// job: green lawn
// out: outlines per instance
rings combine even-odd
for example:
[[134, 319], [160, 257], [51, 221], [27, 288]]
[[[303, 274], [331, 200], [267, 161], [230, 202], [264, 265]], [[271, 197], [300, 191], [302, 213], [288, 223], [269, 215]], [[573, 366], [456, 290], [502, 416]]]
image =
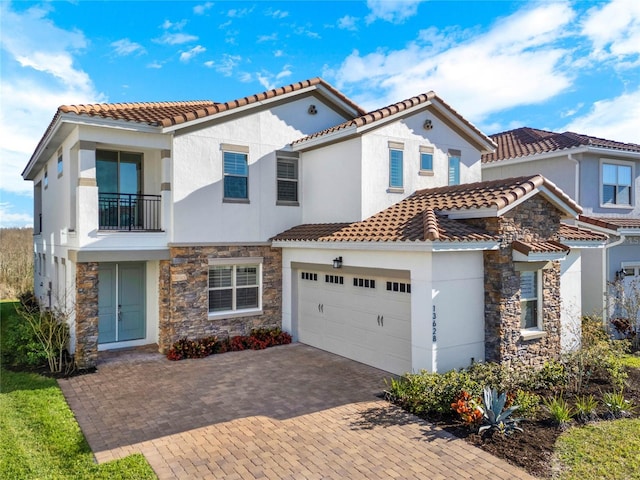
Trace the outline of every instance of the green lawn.
[[[140, 455], [133, 455], [123, 459], [99, 465], [94, 464], [93, 455], [55, 380], [35, 374], [11, 372], [0, 367], [0, 478], [13, 480], [26, 479], [151, 479], [157, 478], [144, 457]], [[13, 303], [1, 302], [0, 309], [3, 334], [12, 319]]]

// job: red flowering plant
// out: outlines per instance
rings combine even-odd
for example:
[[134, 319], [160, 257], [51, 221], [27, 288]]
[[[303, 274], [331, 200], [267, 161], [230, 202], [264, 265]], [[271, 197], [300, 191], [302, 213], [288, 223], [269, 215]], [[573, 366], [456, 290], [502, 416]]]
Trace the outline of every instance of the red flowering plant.
[[477, 429], [481, 424], [483, 420], [483, 413], [480, 407], [481, 403], [480, 399], [471, 395], [471, 394], [465, 391], [461, 391], [455, 399], [455, 400], [451, 405], [452, 409], [458, 414], [465, 425], [471, 429]]

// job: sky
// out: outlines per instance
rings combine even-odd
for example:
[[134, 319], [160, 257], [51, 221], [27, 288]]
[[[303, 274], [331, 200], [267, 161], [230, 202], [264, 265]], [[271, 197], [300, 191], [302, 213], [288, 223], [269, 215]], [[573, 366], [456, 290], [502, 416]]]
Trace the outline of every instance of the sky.
[[58, 107], [67, 104], [197, 100], [228, 101], [319, 75], [365, 109], [375, 109], [432, 90], [487, 135], [523, 126], [558, 131], [571, 131], [640, 145], [640, 0], [582, 1], [433, 1], [423, 0], [313, 1], [51, 1], [41, 2], [0, 0], [0, 227], [32, 226], [32, 182], [23, 181], [20, 175]]

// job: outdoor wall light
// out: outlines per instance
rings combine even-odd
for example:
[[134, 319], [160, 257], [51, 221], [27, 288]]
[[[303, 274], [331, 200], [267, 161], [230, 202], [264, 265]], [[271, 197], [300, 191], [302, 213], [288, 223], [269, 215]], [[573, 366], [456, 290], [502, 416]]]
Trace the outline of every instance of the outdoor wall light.
[[333, 268], [341, 268], [343, 263], [342, 256], [340, 256], [334, 259], [333, 260]]
[[[624, 269], [620, 269], [622, 270], [617, 271], [615, 275], [618, 280], [624, 279], [625, 275], [625, 273]], [[334, 261], [334, 266], [335, 264], [335, 259]]]
[[426, 119], [423, 125], [423, 128], [426, 130], [431, 130], [433, 127], [432, 121], [430, 119]]

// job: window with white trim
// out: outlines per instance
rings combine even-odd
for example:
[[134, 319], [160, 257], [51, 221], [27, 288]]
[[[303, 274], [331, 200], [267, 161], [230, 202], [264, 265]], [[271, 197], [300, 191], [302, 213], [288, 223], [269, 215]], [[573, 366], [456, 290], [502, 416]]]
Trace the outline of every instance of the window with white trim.
[[277, 203], [280, 205], [298, 205], [298, 189], [299, 181], [298, 161], [297, 154], [286, 152], [277, 152]]
[[44, 171], [43, 185], [46, 190], [48, 187], [48, 168], [49, 167], [45, 166]]
[[257, 310], [261, 308], [261, 291], [262, 271], [260, 263], [254, 264], [240, 264], [214, 265], [209, 265], [208, 306], [208, 310], [210, 314], [228, 313]]
[[224, 198], [232, 200], [248, 200], [248, 177], [249, 173], [248, 168], [248, 153], [244, 152], [223, 150], [223, 157], [224, 181]]
[[632, 170], [632, 164], [628, 163], [617, 163], [603, 161], [601, 164], [601, 196], [603, 205], [612, 205], [631, 206], [632, 182], [633, 171]]
[[520, 272], [520, 286], [521, 322], [521, 329], [526, 330], [536, 329], [541, 330], [542, 297], [541, 290], [542, 270], [529, 270]]
[[419, 146], [420, 158], [420, 173], [433, 173], [433, 160], [434, 148], [429, 146]]
[[57, 173], [58, 177], [62, 176], [63, 172], [63, 158], [62, 151], [61, 149], [58, 153], [57, 162]]
[[448, 150], [448, 185], [460, 185], [460, 164], [461, 152], [458, 150]]
[[404, 186], [403, 177], [403, 154], [404, 144], [399, 142], [392, 142], [388, 142], [389, 152], [389, 188], [393, 191], [402, 191]]

